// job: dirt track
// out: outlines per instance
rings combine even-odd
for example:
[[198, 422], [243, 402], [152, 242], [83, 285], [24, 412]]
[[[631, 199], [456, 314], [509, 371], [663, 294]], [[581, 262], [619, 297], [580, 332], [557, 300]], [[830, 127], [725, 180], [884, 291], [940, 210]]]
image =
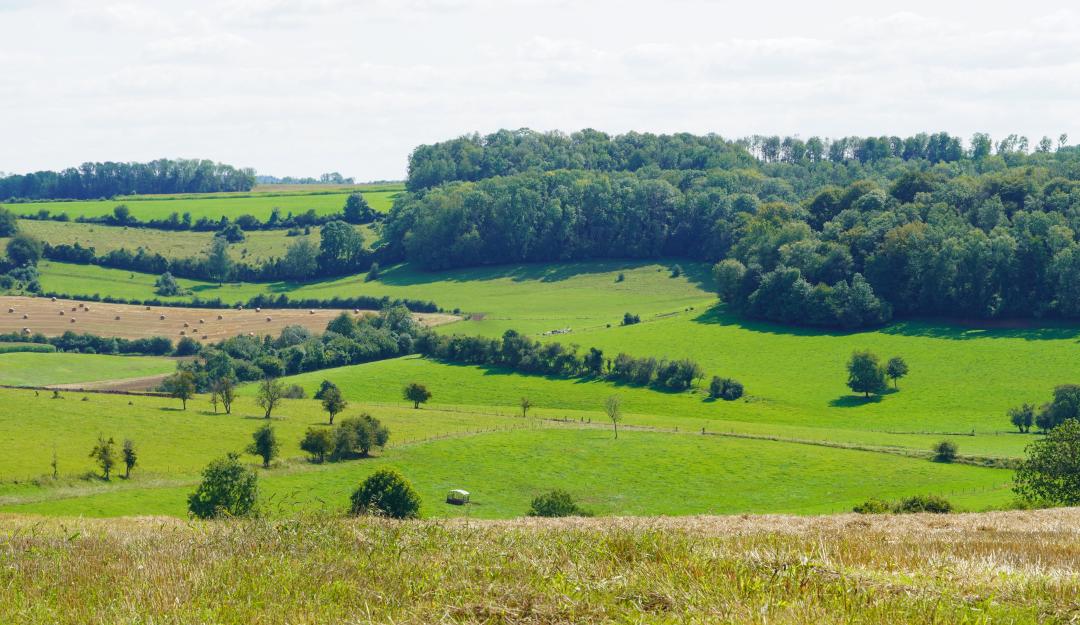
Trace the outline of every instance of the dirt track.
[[[210, 309], [156, 306], [152, 307], [67, 300], [10, 296], [2, 296], [0, 300], [0, 333], [24, 333], [25, 329], [50, 336], [59, 335], [67, 331], [133, 339], [165, 335], [175, 341], [186, 335], [198, 340], [214, 342], [240, 334], [277, 335], [287, 325], [301, 325], [315, 332], [322, 332], [328, 323], [343, 311], [335, 309]], [[437, 313], [414, 313], [416, 319], [425, 325], [434, 326], [457, 320], [456, 316]], [[357, 316], [374, 313], [372, 311], [347, 311]]]

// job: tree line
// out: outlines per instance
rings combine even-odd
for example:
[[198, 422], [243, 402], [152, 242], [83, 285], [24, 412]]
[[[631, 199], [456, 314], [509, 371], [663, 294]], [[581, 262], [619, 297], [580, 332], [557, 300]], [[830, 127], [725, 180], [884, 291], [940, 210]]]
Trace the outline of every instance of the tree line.
[[[717, 289], [726, 302], [749, 317], [849, 329], [884, 323], [895, 316], [1034, 317], [1080, 318], [1080, 149], [1042, 141], [1031, 154], [1018, 137], [995, 143], [979, 134], [967, 148], [954, 137], [848, 141], [843, 160], [759, 158], [744, 149], [745, 158], [731, 160], [737, 145], [727, 143], [714, 154], [725, 163], [705, 169], [675, 169], [681, 159], [667, 157], [624, 172], [587, 164], [574, 169], [546, 169], [547, 141], [560, 146], [563, 139], [533, 138], [515, 143], [518, 162], [534, 164], [486, 178], [412, 184], [397, 200], [382, 229], [388, 259], [407, 259], [429, 269], [508, 263], [681, 256], [717, 264]], [[656, 139], [655, 146], [683, 146], [687, 160], [717, 139], [705, 137], [699, 142]], [[476, 141], [462, 140], [416, 150], [414, 159], [429, 148], [455, 155]], [[491, 174], [492, 168], [465, 178]], [[859, 156], [880, 151], [882, 157]]]
[[896, 136], [823, 138], [815, 136], [808, 138], [757, 135], [731, 140], [715, 135], [631, 133], [614, 136], [591, 129], [570, 133], [503, 129], [487, 135], [471, 134], [447, 141], [417, 146], [409, 157], [407, 187], [408, 191], [418, 191], [452, 181], [473, 181], [534, 171], [577, 169], [611, 172], [654, 168], [664, 170], [700, 170], [745, 168], [763, 164], [801, 165], [827, 163], [838, 165], [875, 163], [888, 160], [924, 161], [930, 164], [981, 161], [995, 155], [1008, 156], [1027, 154], [1032, 147], [1036, 153], [1047, 153], [1067, 146], [1068, 136], [1064, 133], [1055, 140], [1045, 136], [1032, 146], [1025, 136], [1009, 135], [995, 142], [986, 133], [975, 133], [966, 146], [961, 138], [947, 133], [920, 133], [907, 137]]
[[238, 168], [208, 160], [192, 159], [159, 159], [145, 163], [91, 162], [59, 171], [44, 171], [0, 177], [0, 198], [32, 200], [43, 199], [85, 199], [108, 198], [120, 195], [227, 192], [250, 191], [255, 184], [255, 171], [249, 168]]
[[[635, 357], [622, 352], [613, 357], [606, 356], [602, 350], [594, 347], [580, 353], [577, 345], [565, 346], [557, 342], [540, 342], [512, 330], [508, 330], [499, 338], [457, 335], [448, 336], [428, 332], [417, 344], [417, 350], [426, 356], [448, 362], [500, 367], [521, 373], [584, 378], [603, 378], [616, 382], [639, 386], [651, 386], [660, 390], [685, 391], [706, 376], [702, 367], [691, 359], [660, 359], [653, 357]], [[732, 389], [723, 394], [722, 385], [716, 388], [714, 398], [735, 399], [743, 393], [739, 384], [737, 396]], [[729, 386], [736, 381], [728, 380]]]

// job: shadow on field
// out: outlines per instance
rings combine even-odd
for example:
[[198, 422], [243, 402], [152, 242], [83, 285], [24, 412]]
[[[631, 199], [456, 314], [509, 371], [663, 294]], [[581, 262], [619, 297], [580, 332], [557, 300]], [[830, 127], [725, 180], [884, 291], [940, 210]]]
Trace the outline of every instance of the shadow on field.
[[447, 366], [473, 368], [479, 369], [486, 376], [517, 376], [541, 379], [549, 381], [569, 381], [576, 384], [605, 383], [613, 387], [618, 388], [646, 389], [658, 393], [676, 395], [687, 393], [687, 391], [670, 389], [654, 386], [644, 386], [617, 380], [610, 380], [599, 376], [581, 377], [565, 375], [556, 375], [513, 370], [507, 368], [481, 364], [464, 363], [436, 360], [434, 361]]
[[745, 318], [727, 309], [726, 305], [717, 303], [693, 319], [696, 323], [739, 327], [749, 331], [779, 335], [840, 337], [868, 333], [953, 340], [991, 339], [995, 338], [1033, 340], [1075, 340], [1080, 343], [1080, 326], [1058, 322], [1030, 320], [902, 320], [883, 327], [857, 330], [842, 330], [788, 325]]
[[707, 266], [690, 260], [662, 259], [648, 259], [640, 260], [626, 259], [622, 260], [605, 260], [559, 263], [538, 263], [503, 265], [476, 268], [426, 271], [409, 264], [398, 265], [381, 273], [378, 281], [389, 286], [412, 286], [450, 282], [472, 282], [489, 280], [508, 279], [518, 282], [534, 281], [545, 282], [558, 282], [585, 275], [599, 274], [636, 269], [644, 266], [661, 265], [668, 274], [677, 263], [681, 266], [683, 275], [690, 281], [702, 288], [710, 288], [711, 277]]
[[[883, 399], [883, 395], [871, 395], [869, 398], [861, 395], [843, 395], [829, 402], [829, 407], [847, 408], [851, 408], [880, 403]], [[890, 390], [889, 392], [895, 392]]]

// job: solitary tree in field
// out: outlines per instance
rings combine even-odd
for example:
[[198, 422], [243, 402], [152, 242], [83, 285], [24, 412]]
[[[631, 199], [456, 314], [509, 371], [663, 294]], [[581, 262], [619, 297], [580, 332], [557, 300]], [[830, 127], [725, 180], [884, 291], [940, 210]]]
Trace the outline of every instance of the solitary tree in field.
[[623, 417], [621, 405], [621, 398], [617, 395], [612, 395], [606, 399], [604, 407], [605, 412], [613, 424], [614, 430], [614, 438], [618, 439], [618, 423], [622, 421]]
[[532, 408], [533, 404], [529, 398], [523, 396], [520, 401], [520, 405], [522, 410], [522, 416], [526, 418], [528, 410]]
[[1080, 506], [1080, 439], [1080, 421], [1069, 419], [1048, 431], [1047, 435], [1026, 447], [1027, 456], [1014, 474], [1014, 492], [1028, 501], [1049, 505]]
[[322, 403], [323, 407], [329, 414], [329, 424], [333, 425], [335, 416], [347, 407], [347, 402], [343, 397], [337, 386], [331, 386], [324, 391], [322, 398]]
[[189, 371], [180, 371], [166, 379], [163, 385], [171, 397], [182, 400], [182, 409], [186, 411], [186, 402], [195, 395], [196, 389], [194, 375]]
[[116, 463], [115, 444], [114, 440], [110, 437], [107, 441], [103, 436], [99, 436], [98, 440], [91, 452], [90, 455], [101, 468], [104, 480], [110, 480], [111, 470]]
[[216, 379], [212, 384], [212, 388], [221, 402], [226, 414], [231, 414], [231, 410], [235, 397], [235, 388], [231, 378], [226, 376]]
[[890, 358], [886, 365], [886, 375], [894, 382], [894, 389], [898, 389], [897, 380], [904, 377], [910, 372], [907, 363], [900, 356]]
[[228, 242], [222, 237], [214, 237], [210, 246], [207, 251], [207, 256], [204, 262], [207, 274], [215, 281], [220, 284], [229, 278], [232, 272], [233, 262], [228, 253]]
[[1012, 425], [1018, 428], [1019, 432], [1024, 433], [1028, 433], [1035, 422], [1035, 407], [1027, 402], [1018, 407], [1014, 407], [1008, 410], [1008, 414]]
[[414, 409], [418, 409], [420, 404], [427, 402], [433, 395], [424, 385], [414, 382], [407, 385], [404, 389], [403, 394], [404, 398], [414, 403]]
[[132, 470], [136, 465], [138, 460], [137, 451], [133, 441], [129, 439], [126, 439], [123, 444], [122, 451], [122, 458], [125, 465], [125, 473], [124, 478], [128, 479]]
[[853, 353], [847, 367], [849, 376], [847, 384], [852, 391], [864, 393], [867, 399], [872, 392], [876, 394], [885, 390], [885, 373], [879, 363], [878, 357], [868, 351], [862, 351]]
[[278, 455], [279, 447], [273, 428], [268, 423], [253, 433], [253, 441], [247, 448], [248, 453], [262, 458], [264, 468], [269, 468], [270, 462]]
[[257, 404], [265, 410], [264, 418], [270, 419], [273, 409], [279, 405], [284, 397], [285, 389], [284, 385], [279, 379], [272, 377], [266, 377], [260, 383], [257, 396]]

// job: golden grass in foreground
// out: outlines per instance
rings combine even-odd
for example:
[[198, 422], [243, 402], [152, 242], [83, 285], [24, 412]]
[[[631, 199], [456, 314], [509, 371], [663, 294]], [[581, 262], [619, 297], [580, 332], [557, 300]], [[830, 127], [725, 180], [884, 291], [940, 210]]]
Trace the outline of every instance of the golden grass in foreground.
[[766, 516], [483, 522], [394, 522], [307, 517], [286, 520], [186, 523], [172, 519], [49, 520], [27, 517], [0, 517], [0, 623], [422, 623], [445, 622], [508, 623], [686, 622], [713, 623], [1073, 623], [1080, 615], [1080, 509], [955, 515], [794, 517]]

